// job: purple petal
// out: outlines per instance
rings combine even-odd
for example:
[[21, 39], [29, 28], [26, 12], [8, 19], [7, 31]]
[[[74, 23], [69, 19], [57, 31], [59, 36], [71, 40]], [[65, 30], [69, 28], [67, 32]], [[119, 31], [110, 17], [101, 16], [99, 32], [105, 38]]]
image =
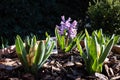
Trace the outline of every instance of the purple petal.
[[63, 16], [65, 15], [61, 16], [62, 21], [65, 22], [65, 16]]
[[71, 20], [70, 16], [66, 21], [70, 22]]
[[74, 39], [72, 38], [76, 37], [77, 33], [77, 29], [70, 28], [69, 30], [69, 34], [70, 38]]
[[71, 27], [76, 28], [77, 24], [77, 21], [75, 19], [71, 25]]
[[69, 28], [71, 24], [70, 22], [66, 21], [65, 24], [66, 27]]
[[60, 26], [56, 25], [56, 28], [59, 29], [59, 27]]

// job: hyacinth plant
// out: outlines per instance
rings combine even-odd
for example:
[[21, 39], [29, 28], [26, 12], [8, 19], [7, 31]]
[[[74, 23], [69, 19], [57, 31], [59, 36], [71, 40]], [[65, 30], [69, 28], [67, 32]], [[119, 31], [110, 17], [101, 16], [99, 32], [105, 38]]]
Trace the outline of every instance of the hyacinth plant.
[[[111, 50], [112, 46], [113, 46], [115, 38], [114, 39], [114, 35], [107, 41], [109, 42], [104, 43], [104, 38], [105, 38], [101, 32], [101, 29], [97, 35], [95, 30], [90, 37], [89, 33], [88, 35], [88, 33], [86, 29], [85, 32], [86, 36], [84, 40], [85, 45], [85, 49], [86, 51], [84, 52], [80, 44], [79, 45], [79, 40], [77, 40], [77, 47], [80, 52], [80, 54], [82, 57], [84, 61], [86, 66], [86, 70], [87, 70], [89, 74], [94, 74], [96, 72], [102, 72], [102, 69], [104, 61]], [[103, 37], [100, 37], [101, 36]]]
[[77, 22], [75, 19], [72, 23], [71, 20], [71, 18], [69, 18], [66, 20], [65, 21], [65, 16], [61, 16], [62, 22], [61, 20], [60, 26], [56, 25], [55, 32], [55, 33], [57, 40], [58, 45], [62, 51], [67, 52], [68, 52], [73, 49], [76, 45], [76, 41], [77, 39], [81, 40], [84, 36], [84, 34], [82, 34], [82, 32], [78, 34], [77, 33]]
[[24, 44], [20, 36], [18, 35], [16, 38], [15, 42], [16, 48], [16, 50], [18, 57], [20, 60], [23, 66], [24, 66], [24, 70], [27, 72], [29, 72], [33, 74], [36, 74], [39, 68], [41, 68], [41, 67], [48, 58], [50, 56], [52, 49], [53, 51], [54, 46], [54, 42], [50, 41], [50, 37], [49, 35], [46, 39], [46, 41], [41, 40], [39, 43], [36, 41], [36, 36], [35, 36], [32, 38], [31, 39], [27, 38], [27, 40]]

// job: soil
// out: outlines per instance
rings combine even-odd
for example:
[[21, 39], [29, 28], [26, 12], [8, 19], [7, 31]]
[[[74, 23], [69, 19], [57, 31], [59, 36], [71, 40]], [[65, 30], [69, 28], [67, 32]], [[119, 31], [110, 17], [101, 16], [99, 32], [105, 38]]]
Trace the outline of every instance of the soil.
[[[96, 73], [93, 75], [88, 75], [86, 70], [85, 67], [84, 62], [79, 53], [77, 50], [73, 50], [72, 52], [68, 53], [66, 53], [52, 54], [49, 58], [45, 63], [42, 68], [38, 71], [37, 78], [39, 80], [111, 80], [120, 80], [120, 54], [114, 52], [110, 52], [110, 53], [106, 60], [105, 61], [103, 68], [103, 72], [101, 73]], [[5, 54], [1, 54], [0, 65], [0, 80], [36, 80], [34, 76], [32, 74], [24, 72], [24, 66], [22, 66], [16, 54], [16, 52], [11, 52], [13, 53]]]

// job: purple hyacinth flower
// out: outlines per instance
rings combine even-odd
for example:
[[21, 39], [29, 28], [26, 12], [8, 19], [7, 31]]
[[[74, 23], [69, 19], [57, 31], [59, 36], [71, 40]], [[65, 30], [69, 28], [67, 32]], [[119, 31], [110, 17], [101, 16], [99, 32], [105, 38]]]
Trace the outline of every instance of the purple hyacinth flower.
[[[65, 35], [65, 36], [68, 36], [69, 38], [73, 39], [74, 37], [76, 37], [76, 34], [77, 34], [77, 28], [76, 27], [77, 26], [77, 21], [75, 20], [71, 23], [71, 18], [70, 17], [67, 20], [65, 20], [65, 16], [61, 16], [62, 21], [61, 21], [60, 26], [57, 26], [58, 31], [59, 30], [59, 33], [60, 35]], [[64, 34], [64, 31], [66, 31], [66, 34]], [[67, 34], [67, 35], [66, 34]]]

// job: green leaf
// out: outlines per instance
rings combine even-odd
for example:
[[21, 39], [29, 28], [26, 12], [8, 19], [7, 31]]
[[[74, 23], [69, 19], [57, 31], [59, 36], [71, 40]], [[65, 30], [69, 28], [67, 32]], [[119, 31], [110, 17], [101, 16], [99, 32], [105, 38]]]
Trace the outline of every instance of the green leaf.
[[90, 43], [91, 39], [90, 41], [91, 37], [89, 35], [89, 34], [85, 28], [85, 32], [86, 36], [84, 42], [85, 42], [85, 46], [88, 59], [89, 58], [91, 57], [89, 55], [90, 51], [89, 49], [91, 42]]
[[27, 38], [25, 41], [26, 46], [25, 47], [27, 54], [29, 54], [30, 46], [30, 39], [28, 35]]
[[41, 67], [48, 58], [50, 55], [54, 47], [54, 43], [53, 41], [49, 48], [44, 57], [42, 62], [40, 63], [39, 64], [39, 69]]
[[49, 35], [46, 39], [45, 49], [46, 47], [45, 51], [47, 51], [47, 49], [49, 46], [50, 37]]
[[113, 43], [114, 39], [111, 39], [106, 47], [104, 51], [100, 56], [99, 60], [99, 64], [103, 63], [109, 52], [110, 52], [113, 45]]
[[49, 36], [47, 32], [45, 34], [47, 38]]
[[90, 48], [89, 51], [89, 53], [88, 53], [91, 58], [95, 60], [95, 59], [97, 56], [97, 40], [95, 36], [93, 36], [93, 38], [88, 39], [90, 40], [88, 44]]
[[113, 0], [107, 0], [107, 2], [110, 6], [111, 5], [113, 4]]
[[114, 45], [117, 44], [120, 39], [120, 37], [118, 35], [114, 37]]
[[93, 72], [92, 70], [93, 74], [95, 72], [100, 72], [96, 69], [100, 66], [99, 65], [97, 57], [94, 61], [93, 66], [92, 64], [92, 68]]
[[37, 53], [35, 55], [34, 62], [37, 66], [38, 63], [41, 63], [45, 54], [45, 46], [44, 41], [40, 41], [39, 45], [38, 46]]
[[76, 38], [80, 40], [79, 41], [83, 39], [85, 36], [86, 35], [82, 32], [81, 32], [77, 34]]
[[77, 38], [79, 41], [80, 42], [84, 37], [86, 35], [81, 32], [78, 34], [77, 35], [68, 45], [65, 50], [65, 52], [70, 52], [68, 51], [72, 50], [72, 47], [73, 49], [76, 45]]
[[66, 44], [65, 41], [65, 36], [61, 36], [61, 49], [64, 50], [66, 46], [64, 45]]
[[55, 28], [55, 36], [56, 34], [58, 44], [61, 49], [62, 45], [61, 37], [58, 32], [57, 28]]
[[88, 59], [89, 57], [89, 52], [90, 54], [89, 47], [88, 42], [89, 44], [89, 42], [85, 36], [84, 42], [86, 51], [86, 55]]
[[103, 63], [101, 64], [99, 64], [97, 68], [97, 72], [102, 72]]
[[102, 30], [101, 28], [98, 32], [99, 43], [104, 44], [105, 42], [104, 36], [103, 35]]
[[55, 45], [55, 44], [56, 43], [52, 42], [47, 51], [45, 55], [47, 55], [51, 53]]
[[[81, 47], [79, 39], [77, 39], [77, 42], [76, 42], [78, 50], [80, 51], [80, 54], [83, 58], [85, 62], [86, 64], [88, 60], [88, 55], [87, 54], [83, 52], [82, 47]], [[86, 42], [86, 39], [83, 41]]]
[[25, 67], [27, 67], [28, 63], [27, 62], [26, 56], [27, 54], [25, 49], [24, 44], [22, 40], [18, 34], [15, 41], [16, 48], [16, 52], [20, 60]]
[[71, 40], [73, 41], [66, 47], [65, 52], [69, 52], [71, 49], [72, 51], [72, 49], [76, 44], [76, 39], [73, 39], [75, 40]]
[[36, 41], [36, 37], [35, 35], [32, 39], [31, 44], [31, 48], [35, 47]]
[[80, 42], [78, 38], [76, 42], [78, 50], [80, 51], [80, 54], [82, 57], [84, 53], [80, 44]]
[[88, 32], [86, 28], [85, 31], [85, 33], [88, 40], [89, 38], [90, 37]]

